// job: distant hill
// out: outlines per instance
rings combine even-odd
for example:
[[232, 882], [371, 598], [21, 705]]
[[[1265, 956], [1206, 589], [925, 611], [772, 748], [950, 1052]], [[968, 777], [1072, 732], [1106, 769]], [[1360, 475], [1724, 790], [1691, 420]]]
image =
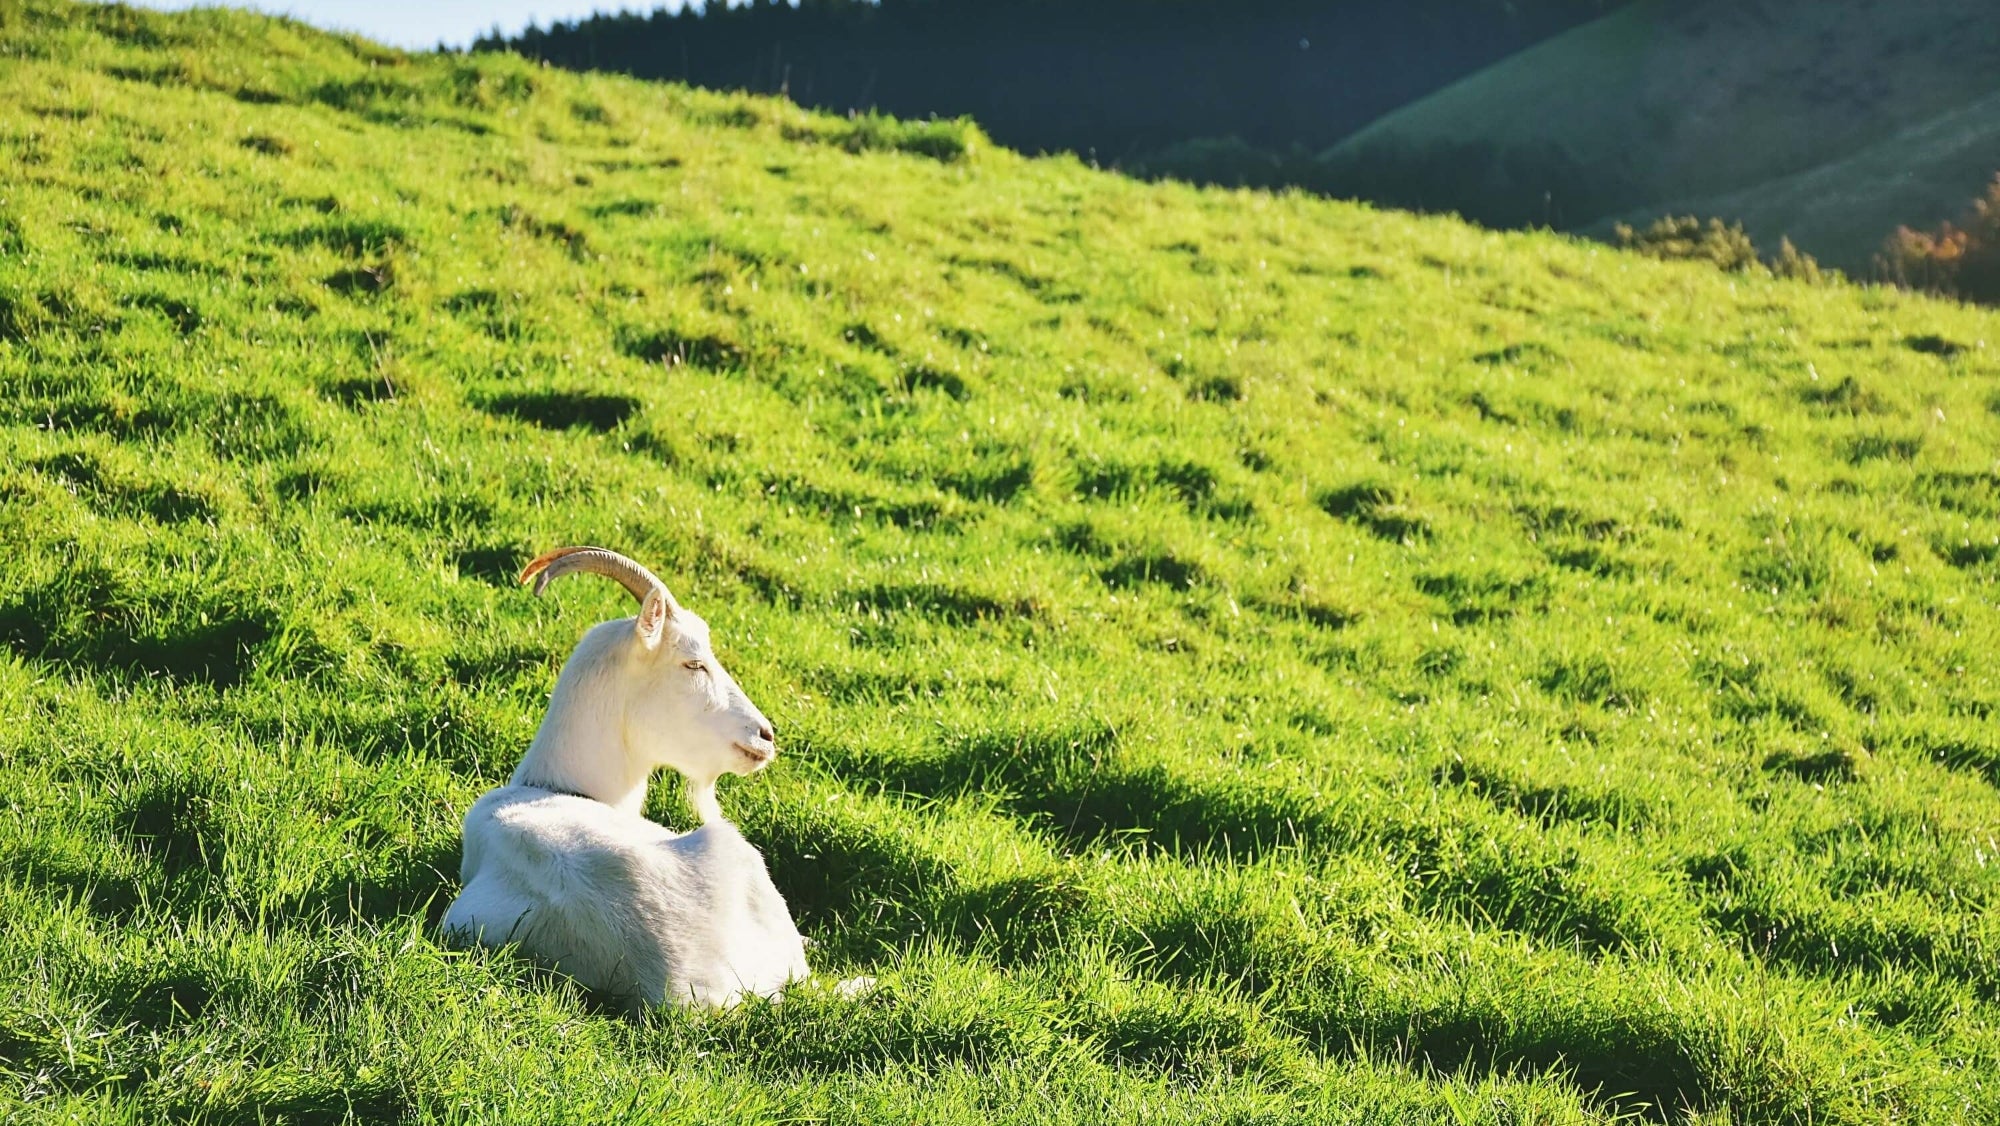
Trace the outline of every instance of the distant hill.
[[[1721, 195], [1678, 199], [1633, 209], [1622, 220], [1638, 224], [1663, 214], [1721, 215], [1742, 223], [1759, 246], [1775, 246], [1782, 237], [1808, 248], [1822, 260], [1852, 270], [1866, 268], [1887, 234], [1901, 224], [1924, 229], [1958, 217], [2000, 167], [2000, 90], [1905, 130], [1852, 154], [1808, 170]], [[1589, 234], [1608, 235], [1609, 221], [1590, 229]]]
[[1386, 113], [1551, 35], [1595, 18], [1629, 0], [1165, 0], [914, 0], [881, 4], [844, 0], [808, 0], [798, 5], [762, 4], [609, 15], [530, 29], [509, 40], [482, 40], [477, 49], [505, 49], [571, 69], [613, 71], [719, 89], [784, 94], [805, 106], [837, 112], [878, 110], [906, 117], [971, 115], [1002, 144], [1028, 152], [1074, 151], [1103, 163], [1190, 174], [1205, 166], [1160, 155], [1184, 142], [1232, 139], [1252, 157], [1215, 170], [1223, 179], [1242, 179], [1274, 154], [1318, 152]]
[[1840, 265], [1864, 264], [1873, 244], [1897, 222], [1942, 218], [1960, 209], [2000, 161], [1990, 96], [2000, 91], [2000, 25], [1989, 0], [1767, 0], [1757, 3], [1722, 0], [1691, 5], [1647, 0], [1539, 44], [1374, 123], [1325, 154], [1326, 175], [1342, 192], [1393, 204], [1461, 213], [1488, 224], [1581, 228], [1672, 209], [1741, 217], [1770, 237], [1782, 232]]

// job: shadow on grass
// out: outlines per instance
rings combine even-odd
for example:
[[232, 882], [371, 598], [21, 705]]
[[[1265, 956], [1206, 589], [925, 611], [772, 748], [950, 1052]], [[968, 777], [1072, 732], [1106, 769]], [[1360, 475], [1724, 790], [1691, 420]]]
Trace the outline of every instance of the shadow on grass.
[[616, 345], [621, 353], [644, 362], [674, 366], [685, 365], [718, 371], [733, 370], [741, 366], [745, 358], [745, 351], [738, 343], [720, 336], [704, 334], [684, 334], [667, 330], [624, 329], [617, 332]]
[[190, 304], [161, 294], [147, 293], [128, 298], [127, 303], [128, 307], [148, 309], [159, 313], [168, 320], [178, 334], [184, 337], [191, 335], [198, 331], [204, 323], [204, 318], [199, 309]]
[[849, 593], [844, 600], [871, 614], [889, 615], [907, 613], [957, 626], [963, 626], [983, 621], [1040, 617], [1045, 609], [1035, 599], [1022, 597], [998, 597], [956, 585], [937, 583], [883, 583]]
[[225, 860], [226, 847], [220, 813], [227, 790], [214, 779], [199, 774], [154, 781], [116, 800], [115, 824], [141, 854], [153, 860], [173, 882], [190, 872], [219, 873]]
[[1204, 572], [1198, 563], [1184, 559], [1171, 552], [1141, 552], [1122, 553], [1116, 560], [1098, 570], [1099, 577], [1109, 587], [1122, 590], [1131, 589], [1145, 583], [1157, 583], [1176, 590], [1188, 591], [1204, 578]]
[[1846, 889], [1836, 886], [1801, 887], [1794, 877], [1773, 869], [1773, 861], [1736, 845], [1689, 858], [1683, 868], [1700, 890], [1701, 910], [1713, 925], [1751, 957], [1819, 978], [1839, 978], [1856, 974], [1903, 970], [1915, 975], [1935, 975], [1963, 986], [1987, 1002], [2000, 996], [2000, 971], [1973, 933], [1944, 920], [1915, 919], [1899, 911], [1842, 909]]
[[156, 1030], [200, 1018], [214, 1002], [244, 988], [241, 982], [231, 981], [184, 956], [169, 955], [162, 961], [120, 961], [113, 973], [94, 990], [105, 999], [107, 1010], [125, 1021]]
[[376, 254], [409, 244], [407, 229], [390, 221], [377, 219], [352, 218], [327, 220], [292, 231], [276, 238], [281, 244], [296, 248], [320, 247], [345, 256], [356, 257]]
[[379, 294], [393, 286], [395, 281], [395, 270], [393, 261], [385, 261], [343, 269], [326, 276], [321, 282], [330, 290], [351, 297], [371, 296]]
[[128, 921], [142, 900], [141, 884], [129, 875], [104, 869], [69, 855], [44, 850], [30, 845], [8, 856], [5, 865], [8, 875], [31, 887], [39, 888], [58, 898], [68, 899], [93, 916], [115, 924]]
[[638, 399], [624, 395], [579, 391], [540, 390], [504, 394], [492, 397], [481, 405], [490, 413], [512, 418], [551, 430], [588, 429], [602, 434], [614, 430], [639, 411], [643, 405]]
[[516, 545], [509, 545], [467, 547], [457, 551], [451, 557], [452, 564], [461, 577], [471, 578], [504, 588], [512, 588], [520, 569], [532, 556], [528, 551]]
[[1654, 1014], [1590, 1006], [1584, 1011], [1507, 1012], [1468, 1005], [1401, 1006], [1391, 1002], [1367, 1012], [1339, 1003], [1325, 1011], [1292, 1014], [1292, 1022], [1311, 1039], [1335, 1051], [1361, 1044], [1390, 1050], [1442, 1072], [1475, 1081], [1488, 1076], [1560, 1076], [1580, 1089], [1588, 1100], [1616, 1114], [1653, 1122], [1682, 1122], [1688, 1114], [1713, 1111], [1718, 1101], [1700, 1051], [1688, 1035]]
[[1318, 817], [1281, 790], [1248, 782], [1236, 787], [1181, 778], [1162, 765], [1129, 762], [1119, 752], [1116, 731], [1102, 724], [992, 731], [943, 742], [922, 754], [883, 756], [824, 746], [814, 751], [833, 761], [844, 777], [931, 798], [975, 794], [996, 797], [1002, 806], [1059, 840], [1091, 850], [1111, 840], [1123, 847], [1147, 847], [1177, 854], [1213, 852], [1249, 859], [1292, 841]]
[[1635, 1008], [1629, 996], [1548, 1001], [1531, 977], [1496, 995], [1490, 987], [1435, 980], [1444, 963], [1398, 971], [1351, 968], [1300, 927], [1292, 906], [1245, 891], [1234, 901], [1194, 895], [1169, 903], [1143, 904], [1117, 920], [1117, 942], [1141, 954], [1147, 974], [1178, 994], [1201, 996], [1220, 988], [1262, 998], [1260, 1009], [1278, 1025], [1329, 1055], [1393, 1056], [1476, 1082], [1489, 1076], [1565, 1076], [1595, 1101], [1617, 1113], [1655, 1121], [1680, 1121], [1682, 1108], [1705, 1109], [1715, 1104], [1710, 1052], [1701, 1050], [1700, 1029], [1676, 1028], [1673, 1015]]
[[815, 819], [786, 819], [745, 829], [762, 851], [776, 883], [801, 928], [814, 934], [837, 959], [856, 961], [873, 956], [884, 946], [899, 946], [928, 932], [926, 904], [946, 895], [955, 882], [950, 865], [928, 855], [914, 843], [878, 828]]
[[448, 907], [459, 890], [460, 838], [456, 834], [425, 840], [410, 848], [375, 858], [358, 871], [350, 871], [322, 882], [294, 903], [289, 917], [324, 917], [335, 922], [357, 920], [376, 925], [420, 915], [428, 932], [435, 934]]
[[[1010, 989], [984, 974], [949, 974], [907, 992], [879, 993], [859, 1003], [819, 993], [789, 993], [781, 1003], [752, 1001], [731, 1012], [699, 1022], [701, 1038], [719, 1052], [765, 1075], [794, 1076], [801, 1072], [829, 1075], [864, 1073], [897, 1063], [927, 1070], [956, 1064], [990, 1068], [996, 1061], [1030, 1059], [1045, 1054], [1049, 1044], [1048, 1015], [1041, 1000], [1024, 990]], [[659, 1018], [669, 1028], [689, 1019], [678, 1013]]]
[[774, 880], [802, 929], [816, 936], [819, 952], [849, 964], [872, 960], [885, 948], [899, 948], [922, 939], [942, 939], [961, 949], [975, 949], [1004, 964], [1025, 964], [1058, 940], [1062, 924], [1086, 906], [1083, 890], [1060, 872], [1027, 873], [979, 884], [962, 879], [953, 865], [885, 827], [854, 821], [811, 818], [748, 826], [747, 833], [764, 854]]
[[1365, 481], [1325, 491], [1318, 498], [1319, 507], [1333, 517], [1358, 525], [1380, 539], [1391, 542], [1420, 539], [1430, 536], [1431, 524], [1427, 517], [1413, 507], [1408, 499], [1392, 485], [1373, 481]]
[[1549, 593], [1547, 581], [1540, 575], [1509, 575], [1489, 570], [1450, 568], [1421, 573], [1416, 580], [1417, 590], [1443, 602], [1452, 621], [1461, 626], [1504, 620], [1523, 610], [1539, 610], [1545, 607]]
[[1904, 338], [1903, 342], [1906, 347], [1913, 351], [1947, 360], [1952, 359], [1968, 350], [1967, 345], [1933, 334], [1924, 334]]
[[521, 731], [483, 707], [461, 683], [474, 680], [486, 688], [517, 662], [546, 660], [547, 654], [538, 650], [531, 658], [504, 648], [446, 658], [453, 680], [411, 697], [371, 701], [340, 700], [329, 695], [305, 695], [289, 700], [245, 700], [233, 719], [252, 740], [269, 742], [313, 736], [365, 763], [375, 763], [414, 751], [459, 774], [496, 780], [514, 765], [531, 731]]
[[[1579, 861], [1565, 852], [1522, 854], [1471, 847], [1449, 812], [1356, 823], [1285, 786], [1250, 779], [1185, 777], [1163, 764], [1130, 761], [1118, 751], [1116, 733], [1106, 726], [1076, 726], [985, 733], [942, 743], [928, 753], [890, 756], [815, 747], [845, 779], [933, 799], [977, 794], [1012, 813], [1072, 855], [1092, 855], [1105, 849], [1160, 852], [1199, 861], [1220, 857], [1242, 864], [1283, 849], [1304, 848], [1325, 857], [1360, 848], [1372, 856], [1389, 847], [1417, 874], [1412, 903], [1428, 915], [1508, 929], [1561, 949], [1613, 950], [1645, 936], [1628, 932], [1643, 913], [1627, 911], [1616, 896], [1598, 896], [1579, 882]], [[1544, 799], [1551, 817], [1632, 817], [1581, 794], [1515, 794], [1527, 806]]]
[[376, 403], [392, 401], [397, 398], [397, 389], [391, 379], [378, 375], [355, 377], [334, 381], [321, 388], [324, 395], [350, 409], [357, 409]]
[[935, 473], [934, 483], [968, 500], [1005, 505], [1031, 489], [1033, 480], [1033, 463], [1023, 456], [996, 456], [971, 465], [957, 467]]
[[128, 477], [110, 470], [87, 451], [72, 450], [32, 462], [37, 471], [58, 481], [106, 515], [151, 518], [162, 523], [178, 523], [215, 518], [214, 504], [206, 497], [162, 481], [145, 479], [139, 475]]
[[1184, 459], [1165, 459], [1148, 464], [1101, 460], [1080, 464], [1076, 489], [1079, 496], [1122, 501], [1157, 492], [1169, 497], [1195, 515], [1240, 521], [1255, 515], [1255, 506], [1248, 496], [1226, 486], [1215, 469], [1203, 463]]
[[1558, 783], [1534, 783], [1489, 765], [1457, 758], [1433, 772], [1434, 784], [1463, 788], [1497, 807], [1533, 820], [1547, 828], [1566, 823], [1586, 827], [1599, 824], [1634, 830], [1649, 823], [1651, 808], [1643, 799], [1616, 791], [1594, 792]]
[[1924, 735], [1917, 742], [1916, 748], [1919, 753], [1951, 769], [1970, 772], [1995, 787], [2000, 787], [2000, 741], [1961, 734]]
[[387, 1081], [354, 1082], [289, 1095], [250, 1100], [220, 1108], [203, 1108], [199, 1120], [221, 1126], [263, 1126], [274, 1122], [295, 1126], [338, 1126], [349, 1123], [392, 1124], [416, 1120], [420, 1112], [408, 1092]]
[[522, 676], [528, 676], [535, 680], [537, 688], [545, 692], [566, 655], [560, 650], [541, 643], [508, 643], [485, 639], [465, 638], [459, 648], [445, 656], [446, 668], [453, 683], [475, 690], [497, 684], [507, 684]]
[[1097, 563], [1097, 575], [1106, 585], [1115, 589], [1131, 589], [1147, 583], [1156, 583], [1178, 590], [1189, 590], [1205, 579], [1206, 573], [1199, 563], [1166, 548], [1123, 543], [1104, 535], [1089, 523], [1077, 522], [1057, 529], [1053, 542], [1062, 550]]
[[51, 661], [89, 672], [118, 671], [143, 677], [160, 677], [177, 684], [198, 683], [227, 688], [240, 682], [255, 664], [259, 649], [277, 633], [278, 616], [266, 606], [222, 598], [196, 605], [171, 597], [172, 591], [131, 590], [103, 569], [83, 567], [21, 592], [0, 605], [0, 642], [26, 658]]

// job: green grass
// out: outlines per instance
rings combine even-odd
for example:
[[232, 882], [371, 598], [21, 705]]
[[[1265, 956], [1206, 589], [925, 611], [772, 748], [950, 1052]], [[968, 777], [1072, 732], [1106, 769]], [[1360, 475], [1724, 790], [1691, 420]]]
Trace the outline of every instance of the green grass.
[[[2000, 1078], [2000, 668], [2000, 316], [1872, 289], [1809, 287], [1311, 199], [1149, 185], [991, 148], [970, 125], [829, 121], [771, 102], [543, 70], [507, 58], [414, 58], [255, 16], [0, 3], [0, 592], [0, 1097], [8, 1121], [1598, 1122], [1995, 1122]], [[537, 549], [597, 541], [645, 559], [714, 624], [723, 656], [781, 733], [778, 765], [723, 792], [832, 974], [874, 973], [885, 986], [861, 1004], [804, 991], [777, 1005], [631, 1021], [513, 957], [446, 950], [433, 925], [454, 891], [460, 815], [513, 767], [573, 639], [626, 605], [608, 583], [532, 598], [509, 579]], [[651, 812], [684, 824], [678, 793], [661, 786]]]
[[1641, 225], [1663, 214], [1694, 214], [1742, 221], [1761, 246], [1775, 247], [1783, 236], [1832, 265], [1862, 273], [1896, 225], [1924, 227], [1959, 215], [1996, 172], [1995, 75], [2000, 72], [2000, 32], [1983, 0], [1933, 0], [1891, 5], [1869, 0], [1782, 0], [1773, 4], [1645, 0], [1540, 44], [1385, 117], [1325, 154], [1337, 182], [1499, 223], [1545, 225], [1607, 234], [1614, 219]]

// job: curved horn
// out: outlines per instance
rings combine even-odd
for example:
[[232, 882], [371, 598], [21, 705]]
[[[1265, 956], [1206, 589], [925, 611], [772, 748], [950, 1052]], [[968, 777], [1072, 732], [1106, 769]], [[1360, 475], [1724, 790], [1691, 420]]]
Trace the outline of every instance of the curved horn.
[[659, 592], [670, 614], [678, 612], [678, 605], [663, 583], [644, 566], [621, 554], [605, 548], [575, 546], [555, 549], [536, 558], [523, 569], [519, 581], [525, 583], [533, 578], [535, 594], [539, 596], [553, 580], [572, 573], [591, 573], [614, 579], [643, 604], [651, 593]]

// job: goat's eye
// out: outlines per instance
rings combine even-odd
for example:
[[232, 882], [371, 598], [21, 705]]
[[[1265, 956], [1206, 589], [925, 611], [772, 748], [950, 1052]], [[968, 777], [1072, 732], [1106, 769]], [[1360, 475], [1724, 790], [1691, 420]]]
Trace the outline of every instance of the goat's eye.
[[700, 672], [706, 670], [706, 665], [701, 661], [697, 660], [683, 661], [683, 667], [692, 672]]

